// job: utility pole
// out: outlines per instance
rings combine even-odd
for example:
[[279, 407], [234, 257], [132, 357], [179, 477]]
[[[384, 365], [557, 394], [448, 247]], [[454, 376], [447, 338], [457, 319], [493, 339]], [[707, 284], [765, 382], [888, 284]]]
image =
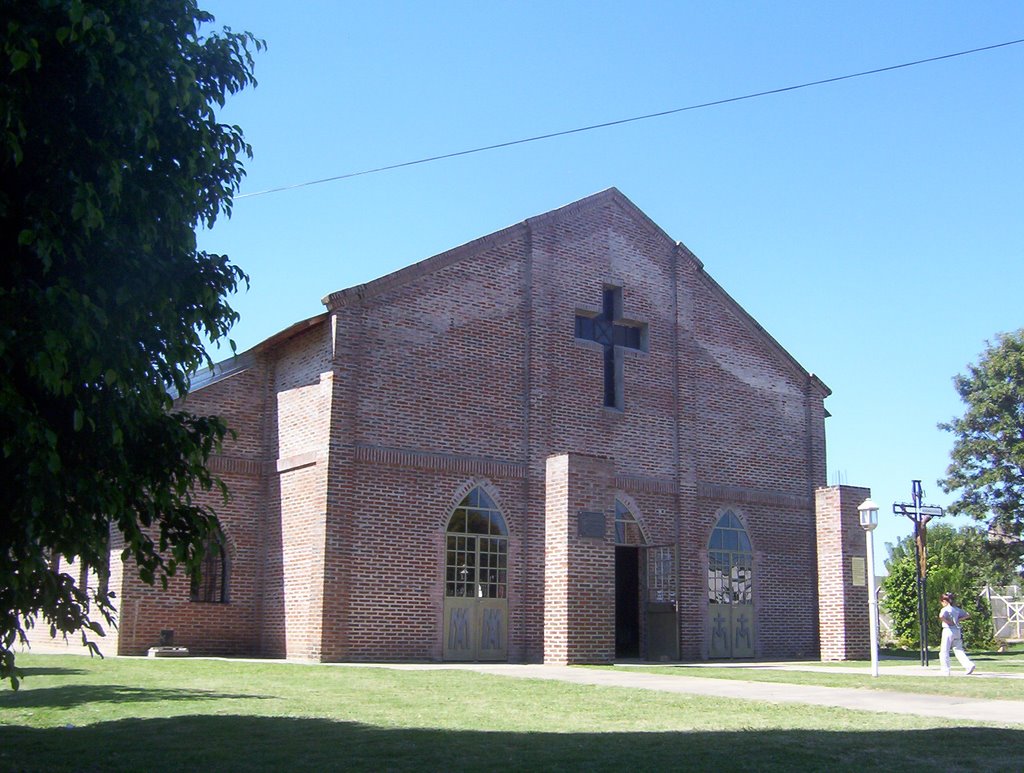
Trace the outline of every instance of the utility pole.
[[929, 663], [929, 656], [927, 640], [928, 632], [927, 593], [927, 560], [926, 525], [934, 517], [944, 516], [944, 511], [941, 507], [922, 504], [923, 492], [920, 480], [912, 480], [912, 503], [894, 503], [893, 508], [894, 514], [907, 516], [914, 522], [914, 528], [918, 609], [921, 665], [926, 668]]

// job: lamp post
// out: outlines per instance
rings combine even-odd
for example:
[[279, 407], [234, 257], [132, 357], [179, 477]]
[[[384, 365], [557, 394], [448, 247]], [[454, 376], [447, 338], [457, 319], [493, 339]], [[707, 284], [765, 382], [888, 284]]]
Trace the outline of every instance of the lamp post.
[[861, 527], [865, 530], [866, 537], [868, 598], [870, 634], [871, 664], [872, 677], [879, 677], [878, 660], [878, 622], [873, 551], [873, 530], [877, 527], [879, 506], [869, 498], [858, 507]]

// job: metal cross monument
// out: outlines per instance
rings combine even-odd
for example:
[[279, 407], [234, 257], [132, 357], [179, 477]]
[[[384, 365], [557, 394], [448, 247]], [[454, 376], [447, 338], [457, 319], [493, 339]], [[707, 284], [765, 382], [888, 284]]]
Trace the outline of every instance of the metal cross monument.
[[927, 667], [929, 663], [929, 655], [927, 642], [928, 626], [927, 601], [927, 562], [926, 525], [932, 518], [944, 516], [944, 511], [941, 507], [922, 504], [923, 492], [920, 480], [912, 480], [912, 503], [894, 503], [893, 508], [894, 514], [908, 516], [914, 524], [916, 568], [921, 665]]

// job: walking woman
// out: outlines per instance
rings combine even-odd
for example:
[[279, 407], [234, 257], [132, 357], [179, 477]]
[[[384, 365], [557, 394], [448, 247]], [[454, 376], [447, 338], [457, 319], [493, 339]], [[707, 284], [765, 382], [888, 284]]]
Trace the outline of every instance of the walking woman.
[[942, 606], [939, 614], [939, 618], [942, 624], [942, 633], [940, 649], [940, 665], [944, 675], [949, 676], [951, 672], [949, 654], [951, 647], [960, 665], [964, 668], [967, 675], [972, 674], [977, 666], [968, 658], [963, 646], [960, 621], [970, 617], [967, 612], [953, 604], [954, 594], [947, 592], [942, 594], [941, 599]]

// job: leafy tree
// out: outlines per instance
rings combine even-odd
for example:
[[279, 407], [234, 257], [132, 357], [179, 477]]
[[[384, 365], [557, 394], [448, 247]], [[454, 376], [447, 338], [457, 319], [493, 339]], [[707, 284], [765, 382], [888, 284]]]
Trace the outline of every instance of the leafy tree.
[[[972, 615], [962, 627], [967, 647], [987, 647], [993, 640], [991, 613], [987, 600], [978, 597], [985, 585], [1007, 585], [1014, 577], [1014, 567], [988, 549], [988, 535], [984, 529], [972, 525], [957, 529], [940, 523], [927, 529], [928, 644], [937, 646], [941, 636], [941, 626], [938, 620], [941, 593], [948, 591], [955, 594], [958, 604]], [[919, 632], [914, 538], [911, 534], [889, 548], [890, 554], [886, 564], [888, 575], [883, 583], [884, 596], [883, 605], [892, 617], [896, 642], [903, 646], [919, 646]]]
[[989, 343], [977, 364], [969, 366], [967, 375], [957, 375], [954, 380], [955, 388], [966, 405], [965, 415], [938, 426], [953, 433], [956, 437], [946, 477], [938, 482], [947, 493], [958, 492], [958, 499], [949, 508], [951, 513], [965, 513], [978, 520], [988, 521], [992, 530], [1004, 538], [1002, 545], [1019, 557], [1021, 536], [1024, 531], [1024, 328], [1015, 332], [998, 336], [995, 343]]
[[249, 278], [225, 256], [198, 251], [195, 230], [228, 213], [244, 172], [241, 159], [252, 155], [239, 128], [217, 123], [215, 110], [228, 96], [254, 83], [252, 55], [265, 45], [248, 33], [200, 33], [200, 26], [214, 20], [191, 0], [1, 0], [0, 161], [0, 407], [0, 491], [0, 676], [18, 687], [13, 648], [40, 618], [54, 635], [78, 631], [95, 652], [87, 632], [102, 634], [101, 620], [113, 624], [113, 593], [101, 583], [94, 589], [58, 569], [53, 557], [63, 556], [103, 571], [112, 534], [147, 583], [199, 565], [204, 541], [216, 530], [216, 515], [192, 494], [224, 488], [205, 465], [228, 431], [219, 418], [192, 415], [174, 407], [170, 394], [187, 394], [190, 374], [210, 361], [205, 342], [223, 340], [237, 317], [226, 298]]
[[918, 646], [919, 638], [919, 626], [917, 600], [916, 571], [911, 538], [910, 558], [895, 559], [891, 557], [886, 563], [888, 573], [882, 584], [881, 606], [888, 612], [892, 621], [894, 639], [898, 645], [906, 647]]

